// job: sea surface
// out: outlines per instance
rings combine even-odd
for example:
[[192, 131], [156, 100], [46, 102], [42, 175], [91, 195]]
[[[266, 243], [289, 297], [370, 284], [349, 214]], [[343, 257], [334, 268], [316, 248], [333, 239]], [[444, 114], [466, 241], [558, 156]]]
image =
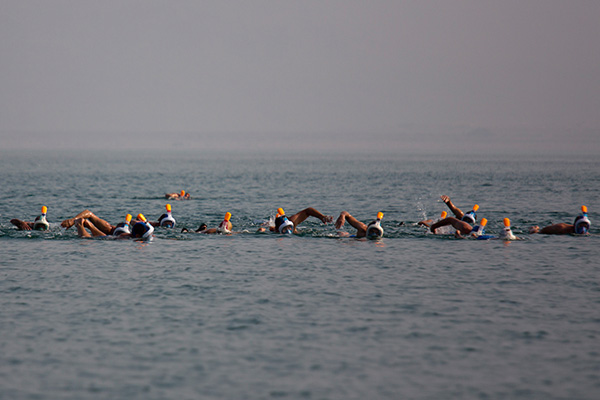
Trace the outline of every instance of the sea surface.
[[[0, 399], [600, 399], [600, 162], [597, 158], [508, 156], [354, 155], [151, 153], [141, 152], [0, 152]], [[165, 193], [184, 189], [194, 197], [188, 201], [170, 201], [177, 224], [174, 229], [157, 228], [152, 242], [79, 238], [75, 229], [64, 230], [59, 223], [87, 208], [115, 225], [129, 213], [155, 220], [165, 211]], [[344, 209], [366, 223], [382, 210], [385, 235], [380, 241], [339, 237], [335, 228], [310, 217], [300, 227], [300, 234], [291, 236], [255, 232], [274, 215], [279, 206], [290, 215], [309, 206], [335, 218]], [[510, 218], [517, 241], [458, 239], [451, 235], [434, 235], [416, 224], [419, 220], [438, 217], [446, 208], [439, 195], [448, 195], [464, 212], [479, 204], [478, 217], [488, 219], [488, 233], [499, 233], [504, 217]], [[529, 226], [571, 221], [586, 204], [593, 227], [589, 236], [549, 236], [528, 234]], [[46, 232], [16, 231], [9, 219], [33, 220], [46, 204], [51, 228]], [[182, 227], [195, 229], [203, 222], [215, 228], [229, 211], [236, 235], [207, 235], [180, 232]]]

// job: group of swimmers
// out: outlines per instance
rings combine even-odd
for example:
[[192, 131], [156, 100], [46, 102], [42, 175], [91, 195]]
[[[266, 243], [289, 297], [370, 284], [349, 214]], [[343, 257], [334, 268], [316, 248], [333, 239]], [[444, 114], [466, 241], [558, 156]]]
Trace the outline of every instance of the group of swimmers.
[[[151, 238], [155, 227], [174, 228], [176, 222], [172, 214], [172, 205], [166, 204], [166, 212], [160, 216], [157, 221], [148, 221], [143, 214], [138, 214], [135, 220], [131, 214], [127, 214], [124, 221], [114, 225], [99, 217], [91, 211], [86, 209], [75, 216], [61, 222], [61, 226], [66, 229], [75, 226], [80, 237], [103, 237], [112, 236], [120, 238], [131, 238], [145, 240]], [[325, 224], [333, 222], [333, 217], [325, 215], [314, 208], [309, 207], [288, 217], [282, 208], [278, 209], [273, 224], [259, 227], [258, 232], [264, 232], [268, 231], [284, 234], [298, 233], [297, 227], [309, 217], [317, 218]], [[360, 221], [344, 210], [335, 222], [336, 229], [341, 229], [346, 221], [357, 230], [355, 236], [347, 232], [340, 232], [340, 236], [382, 238], [384, 231], [380, 224], [384, 214], [379, 212], [375, 220], [367, 224]], [[50, 227], [46, 218], [47, 206], [42, 206], [42, 214], [32, 222], [12, 218], [11, 223], [21, 230], [46, 230]], [[212, 234], [234, 234], [231, 220], [231, 213], [227, 212], [222, 222], [215, 228], [209, 228], [203, 223], [195, 233]], [[183, 228], [181, 232], [189, 232], [188, 228]]]
[[[155, 227], [175, 228], [176, 221], [172, 214], [171, 204], [167, 204], [165, 213], [155, 222], [148, 221], [143, 214], [138, 214], [135, 220], [131, 214], [127, 214], [124, 221], [113, 225], [86, 209], [72, 218], [62, 221], [60, 225], [66, 229], [75, 226], [80, 237], [114, 237], [147, 240], [151, 238]], [[511, 230], [509, 218], [504, 218], [504, 228], [498, 236], [486, 235], [484, 230], [488, 220], [484, 218], [477, 224], [478, 205], [474, 205], [471, 211], [465, 213], [452, 203], [448, 196], [442, 194], [441, 199], [455, 216], [450, 218], [445, 211], [439, 220], [419, 220], [418, 225], [427, 226], [433, 234], [453, 234], [458, 237], [470, 236], [480, 239], [497, 239], [516, 240]], [[366, 224], [358, 220], [346, 211], [342, 211], [335, 222], [335, 227], [341, 237], [372, 238], [381, 238], [384, 232], [381, 223], [384, 213], [378, 212], [376, 219]], [[333, 217], [325, 215], [314, 208], [310, 207], [288, 217], [282, 208], [278, 209], [273, 223], [259, 227], [258, 232], [272, 231], [281, 234], [298, 233], [297, 226], [310, 217], [318, 219], [325, 224], [333, 223]], [[591, 224], [587, 214], [587, 207], [582, 205], [582, 213], [576, 217], [573, 224], [560, 223], [541, 228], [534, 226], [530, 229], [530, 233], [552, 234], [588, 234]], [[31, 222], [12, 218], [11, 223], [21, 230], [46, 230], [50, 227], [46, 219], [47, 207], [43, 206], [41, 215]], [[233, 226], [231, 222], [231, 213], [227, 212], [222, 222], [215, 228], [208, 228], [205, 223], [193, 232], [207, 234], [233, 234]], [[341, 230], [347, 221], [357, 232], [353, 235]], [[177, 195], [179, 199], [189, 199], [189, 193], [171, 193], [164, 196]], [[186, 227], [181, 232], [190, 232]]]
[[[452, 227], [456, 236], [470, 235], [479, 239], [489, 239], [494, 237], [490, 235], [485, 235], [485, 227], [487, 223], [487, 219], [483, 218], [479, 224], [475, 225], [477, 222], [477, 217], [476, 213], [480, 207], [476, 203], [470, 212], [465, 213], [452, 203], [450, 197], [442, 194], [441, 199], [448, 207], [455, 217], [447, 217], [447, 213], [443, 212], [441, 217], [438, 221], [428, 220], [421, 221], [417, 224], [429, 227], [432, 233], [448, 233], [447, 231], [441, 232], [445, 227]], [[587, 208], [584, 204], [581, 208], [582, 213], [575, 218], [573, 224], [561, 223], [550, 225], [540, 229], [537, 225], [530, 228], [529, 233], [552, 234], [574, 234], [583, 235], [588, 234], [591, 224], [587, 214]], [[510, 220], [504, 217], [504, 228], [497, 237], [501, 239], [512, 240], [516, 239], [510, 228]]]

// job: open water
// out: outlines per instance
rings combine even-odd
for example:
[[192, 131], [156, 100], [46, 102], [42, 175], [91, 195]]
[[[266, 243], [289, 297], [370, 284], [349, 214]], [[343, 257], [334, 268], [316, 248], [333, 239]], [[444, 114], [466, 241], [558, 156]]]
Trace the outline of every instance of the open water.
[[[2, 153], [0, 156], [0, 399], [600, 399], [600, 229], [600, 161], [588, 158], [472, 157], [341, 155], [284, 156], [133, 153]], [[126, 213], [143, 213], [153, 221], [164, 212], [164, 192], [190, 191], [193, 200], [171, 202], [177, 223], [175, 230], [157, 229], [151, 243], [79, 238], [74, 229], [63, 230], [58, 223], [87, 208], [112, 223], [120, 222]], [[256, 229], [282, 206], [289, 216], [309, 205], [334, 218], [344, 209], [366, 222], [383, 210], [385, 237], [378, 241], [338, 238], [334, 227], [309, 218], [298, 235], [256, 234]], [[445, 193], [466, 212], [477, 202], [479, 218], [488, 218], [488, 233], [500, 232], [503, 217], [509, 217], [519, 241], [482, 241], [433, 235], [415, 224], [421, 219], [437, 217], [446, 207], [438, 198]], [[588, 205], [592, 231], [587, 237], [528, 235], [529, 226], [573, 221], [582, 204]], [[201, 221], [216, 227], [228, 210], [238, 235], [181, 234], [181, 227], [197, 228]], [[11, 218], [32, 220], [46, 204], [51, 228], [48, 232], [18, 232], [9, 222]]]

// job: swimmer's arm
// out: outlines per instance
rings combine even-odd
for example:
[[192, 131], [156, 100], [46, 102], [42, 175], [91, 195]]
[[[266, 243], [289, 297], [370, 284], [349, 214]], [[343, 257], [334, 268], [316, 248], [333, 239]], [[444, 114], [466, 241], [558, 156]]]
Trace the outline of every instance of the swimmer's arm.
[[427, 220], [424, 220], [420, 221], [417, 223], [419, 226], [423, 226], [430, 227], [433, 222], [432, 218]]
[[10, 222], [14, 225], [20, 230], [32, 230], [33, 224], [29, 222], [24, 221], [17, 219], [12, 219]]
[[453, 204], [449, 196], [443, 195], [441, 197], [442, 200], [459, 220], [460, 219], [464, 216], [464, 213], [457, 207]]

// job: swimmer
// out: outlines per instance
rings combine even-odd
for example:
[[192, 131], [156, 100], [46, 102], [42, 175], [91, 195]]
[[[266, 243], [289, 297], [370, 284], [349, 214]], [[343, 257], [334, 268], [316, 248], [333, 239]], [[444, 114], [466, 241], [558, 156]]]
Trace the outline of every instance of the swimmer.
[[47, 210], [47, 206], [42, 206], [41, 211], [41, 215], [37, 216], [33, 222], [24, 221], [19, 219], [12, 219], [9, 221], [19, 229], [17, 230], [48, 230], [49, 224], [46, 219]]
[[513, 240], [519, 240], [513, 233], [511, 229], [511, 225], [510, 220], [509, 218], [504, 218], [503, 223], [504, 223], [504, 227], [502, 231], [501, 231], [499, 235], [499, 239], [510, 241]]
[[[103, 236], [128, 237], [131, 233], [131, 214], [127, 214], [124, 221], [116, 225], [112, 225], [105, 220], [98, 217], [89, 210], [84, 210], [73, 218], [65, 220], [60, 225], [67, 229], [73, 226], [76, 226], [80, 237], [99, 237]], [[91, 235], [85, 231], [86, 228], [90, 230]]]
[[92, 212], [90, 210], [86, 209], [75, 216], [75, 217], [67, 219], [61, 222], [61, 226], [68, 230], [70, 228], [75, 225], [78, 219], [85, 219], [90, 221], [98, 230], [106, 235], [112, 235], [115, 230], [118, 227], [109, 223], [105, 220], [97, 216]]
[[[210, 234], [232, 234], [233, 226], [230, 220], [231, 216], [231, 213], [227, 212], [224, 217], [223, 221], [219, 225], [217, 228], [211, 228], [209, 229], [205, 223], [201, 224], [199, 228], [193, 232], [197, 233]], [[181, 232], [183, 233], [190, 232], [187, 228], [183, 228]]]
[[191, 199], [191, 195], [183, 190], [182, 189], [180, 193], [169, 193], [165, 194], [165, 198], [169, 200], [186, 200]]
[[475, 213], [479, 207], [478, 205], [474, 205], [473, 209], [469, 213], [465, 213], [453, 204], [449, 196], [443, 195], [440, 198], [448, 207], [453, 213], [457, 219], [462, 220], [468, 223], [473, 224], [475, 223], [477, 218]]
[[335, 223], [335, 228], [339, 230], [343, 227], [346, 221], [353, 227], [357, 229], [356, 235], [351, 235], [347, 232], [338, 232], [340, 236], [347, 237], [353, 237], [360, 238], [364, 237], [375, 238], [379, 238], [383, 236], [383, 230], [380, 225], [382, 219], [384, 214], [382, 212], [378, 212], [376, 220], [372, 221], [368, 224], [365, 224], [354, 217], [346, 211], [342, 211], [337, 219]]
[[[142, 239], [144, 240], [151, 239], [154, 228], [146, 220], [142, 214], [138, 214], [138, 221], [129, 231], [129, 222], [132, 216], [128, 214], [126, 218], [126, 223], [116, 229], [114, 235], [106, 234], [87, 218], [76, 218], [73, 222], [77, 229], [79, 236], [88, 238], [91, 237], [104, 237], [113, 236], [122, 239], [127, 238]], [[124, 229], [125, 225], [128, 229]], [[123, 228], [123, 231], [119, 230]]]
[[154, 228], [152, 224], [148, 222], [144, 215], [140, 213], [137, 217], [137, 221], [133, 226], [131, 230], [131, 237], [135, 239], [147, 240], [151, 240], [153, 236]]
[[172, 228], [174, 227], [176, 222], [172, 215], [172, 209], [170, 204], [166, 204], [165, 209], [166, 207], [166, 213], [161, 215], [158, 220], [158, 222], [152, 222], [150, 223], [154, 226], [158, 226], [168, 228]]
[[[201, 232], [207, 229], [207, 225], [206, 223], [202, 223], [198, 229], [192, 232], [198, 233], [202, 233]], [[181, 233], [187, 233], [191, 231], [189, 229], [184, 227], [183, 229], [182, 227]]]
[[435, 234], [441, 234], [441, 232], [438, 232], [437, 229], [446, 226], [452, 226], [456, 231], [458, 235], [467, 235], [471, 233], [476, 231], [481, 226], [471, 226], [468, 222], [452, 217], [447, 217], [431, 225], [430, 228], [431, 232]]
[[[268, 230], [284, 234], [298, 233], [296, 227], [309, 217], [314, 217], [319, 219], [325, 224], [333, 222], [333, 217], [324, 215], [312, 207], [309, 207], [293, 215], [288, 218], [282, 208], [279, 208], [275, 220], [275, 226], [270, 226]], [[267, 228], [261, 227], [257, 232], [265, 232]]]
[[538, 233], [541, 234], [576, 234], [583, 235], [588, 234], [589, 228], [590, 230], [591, 223], [587, 215], [587, 207], [584, 205], [581, 207], [582, 213], [576, 217], [573, 224], [561, 223], [550, 225], [540, 229], [539, 226], [534, 226], [530, 228], [529, 233], [532, 234]]

